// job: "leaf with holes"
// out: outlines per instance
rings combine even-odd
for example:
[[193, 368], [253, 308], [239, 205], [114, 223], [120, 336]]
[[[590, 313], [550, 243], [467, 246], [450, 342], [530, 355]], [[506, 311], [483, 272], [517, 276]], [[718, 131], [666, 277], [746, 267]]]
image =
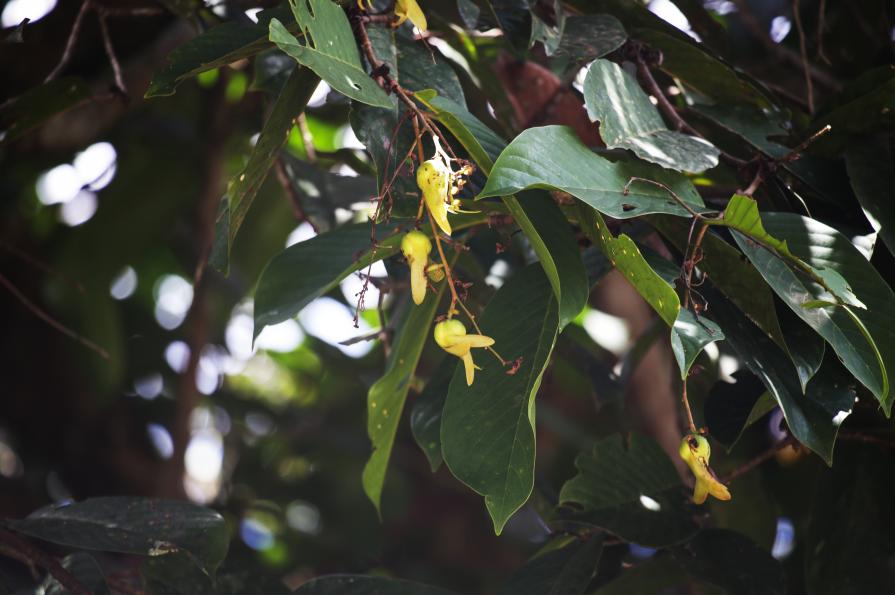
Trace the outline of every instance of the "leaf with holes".
[[591, 121], [600, 121], [600, 135], [608, 148], [621, 148], [631, 150], [640, 158], [670, 169], [698, 173], [717, 166], [719, 151], [709, 141], [668, 129], [659, 113], [635, 79], [624, 71], [620, 66], [607, 60], [598, 59], [591, 64], [585, 78], [583, 92], [587, 111]]
[[304, 35], [304, 44], [291, 34], [278, 19], [271, 19], [269, 27], [271, 41], [297, 61], [315, 72], [335, 89], [351, 99], [377, 107], [391, 108], [396, 104], [363, 69], [352, 30], [344, 11], [340, 6], [328, 0], [289, 0], [295, 19]]
[[702, 200], [690, 182], [680, 174], [649, 164], [620, 161], [613, 162], [597, 155], [585, 146], [570, 127], [563, 126], [546, 126], [526, 129], [506, 147], [496, 161], [486, 185], [477, 198], [508, 195], [527, 189], [537, 188], [566, 191], [606, 215], [621, 219], [656, 213], [664, 213], [687, 217], [691, 213], [672, 199], [664, 188], [635, 180], [625, 192], [631, 178], [643, 178], [667, 186], [696, 211], [704, 211]]
[[373, 451], [363, 470], [362, 481], [365, 493], [381, 515], [380, 500], [394, 439], [403, 410], [410, 384], [424, 345], [429, 335], [436, 310], [446, 284], [441, 282], [437, 293], [428, 292], [422, 304], [409, 306], [406, 318], [403, 322], [386, 365], [385, 373], [369, 390], [367, 400], [367, 432], [373, 447]]
[[539, 265], [529, 265], [509, 280], [489, 302], [480, 320], [483, 333], [495, 340], [494, 348], [510, 361], [518, 361], [518, 368], [512, 375], [489, 354], [483, 351], [478, 357], [482, 370], [476, 374], [475, 382], [467, 387], [461, 365], [454, 373], [443, 412], [441, 435], [444, 460], [454, 476], [483, 496], [497, 534], [501, 532], [507, 520], [526, 502], [533, 488], [535, 455], [534, 400], [556, 339], [559, 324], [557, 306], [550, 284]]

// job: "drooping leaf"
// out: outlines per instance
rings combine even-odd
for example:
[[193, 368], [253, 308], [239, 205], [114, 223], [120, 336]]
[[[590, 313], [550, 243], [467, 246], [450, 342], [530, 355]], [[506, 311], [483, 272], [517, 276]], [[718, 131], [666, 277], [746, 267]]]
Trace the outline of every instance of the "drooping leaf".
[[632, 177], [645, 178], [666, 185], [697, 211], [702, 210], [702, 201], [690, 182], [680, 174], [647, 164], [618, 161], [614, 163], [595, 154], [582, 143], [571, 128], [563, 126], [544, 126], [525, 130], [506, 147], [496, 161], [486, 186], [477, 198], [510, 195], [526, 189], [537, 188], [562, 190], [580, 199], [605, 215], [622, 219], [654, 213], [665, 213], [689, 217], [689, 212], [672, 199], [664, 189], [653, 185], [635, 181], [625, 194], [625, 188]]
[[518, 368], [512, 376], [487, 352], [476, 354], [483, 370], [479, 371], [472, 386], [467, 386], [461, 365], [455, 371], [443, 412], [441, 435], [444, 459], [454, 476], [483, 496], [497, 533], [501, 532], [507, 520], [526, 502], [533, 488], [535, 444], [534, 423], [534, 399], [554, 344], [558, 329], [557, 305], [549, 282], [539, 265], [530, 265], [514, 275], [489, 302], [479, 322], [483, 332], [495, 340], [494, 348], [510, 362], [521, 358]]
[[627, 236], [622, 234], [617, 238], [613, 237], [601, 215], [594, 209], [579, 202], [577, 210], [579, 224], [584, 232], [593, 243], [600, 246], [612, 265], [617, 268], [669, 327], [673, 327], [680, 311], [679, 297], [672, 286], [656, 272], [644, 258], [636, 244]]
[[71, 504], [41, 508], [22, 520], [7, 521], [8, 525], [16, 531], [39, 539], [74, 548], [151, 556], [173, 551], [185, 551], [194, 556], [208, 572], [213, 572], [227, 554], [229, 535], [223, 516], [214, 511], [185, 501], [119, 497], [98, 497]]
[[226, 204], [228, 208], [220, 213], [218, 217], [227, 217], [229, 221], [219, 227], [227, 231], [226, 252], [214, 254], [213, 263], [224, 272], [228, 271], [230, 248], [258, 192], [286, 141], [293, 121], [304, 109], [319, 80], [315, 74], [306, 68], [296, 68], [289, 77], [275, 103], [243, 170], [228, 183]]
[[725, 333], [727, 342], [736, 351], [744, 365], [754, 374], [759, 377], [781, 408], [790, 431], [798, 441], [819, 455], [828, 464], [832, 464], [833, 446], [841, 423], [851, 411], [854, 404], [855, 392], [846, 379], [838, 378], [834, 380], [822, 379], [824, 369], [809, 383], [803, 396], [797, 374], [785, 356], [784, 352], [769, 339], [736, 308], [718, 294], [710, 296], [710, 315]]
[[394, 102], [363, 69], [354, 36], [344, 10], [330, 0], [289, 0], [295, 19], [304, 35], [304, 43], [291, 34], [276, 17], [270, 21], [270, 40], [300, 63], [312, 70], [335, 89], [354, 100], [377, 107], [390, 108], [394, 106]]
[[556, 53], [563, 55], [567, 55], [580, 63], [585, 63], [613, 52], [624, 44], [627, 39], [627, 34], [621, 23], [613, 16], [609, 14], [587, 14], [579, 16], [570, 16], [566, 18], [562, 38]]
[[410, 418], [411, 428], [414, 438], [426, 456], [432, 472], [436, 472], [442, 462], [441, 438], [440, 434], [443, 409], [456, 364], [453, 359], [445, 359], [438, 367], [413, 405]]
[[168, 57], [168, 64], [154, 75], [145, 96], [147, 98], [173, 95], [178, 85], [185, 79], [254, 55], [272, 46], [268, 39], [268, 23], [273, 18], [277, 18], [289, 25], [294, 25], [289, 11], [284, 5], [258, 13], [258, 24], [253, 24], [231, 21], [215, 26], [176, 49]]
[[670, 169], [698, 173], [717, 166], [719, 151], [709, 141], [668, 129], [659, 113], [635, 79], [616, 64], [607, 60], [597, 59], [588, 68], [583, 90], [587, 111], [591, 121], [600, 121], [600, 136], [609, 148], [621, 148], [633, 151], [638, 157]]
[[307, 582], [292, 593], [296, 595], [457, 595], [451, 591], [424, 584], [398, 579], [377, 576], [359, 575], [346, 575], [330, 575], [318, 577]]
[[703, 581], [721, 588], [730, 595], [781, 595], [785, 594], [783, 566], [766, 551], [741, 534], [730, 530], [709, 528], [703, 531], [687, 544], [673, 550], [674, 557], [688, 573]]
[[[564, 327], [581, 311], [589, 293], [589, 287], [579, 251], [562, 212], [549, 196], [543, 193], [530, 192], [519, 196], [509, 195], [503, 196], [502, 200], [531, 243], [548, 277], [559, 302], [560, 326]], [[447, 99], [425, 92], [416, 95], [421, 101], [436, 113], [438, 118], [460, 142], [486, 175], [491, 175], [493, 159], [505, 145], [502, 139], [461, 106]]]
[[582, 595], [586, 590], [594, 575], [602, 553], [603, 546], [602, 539], [598, 536], [592, 536], [583, 542], [576, 540], [562, 547], [538, 554], [526, 563], [521, 569], [514, 573], [498, 592], [498, 595]]
[[[792, 252], [816, 270], [831, 272], [840, 277], [847, 276], [852, 288], [867, 308], [847, 312], [841, 307], [805, 307], [806, 303], [818, 300], [829, 300], [829, 294], [803, 274], [795, 272], [774, 255], [743, 238], [735, 235], [738, 244], [778, 296], [805, 322], [824, 337], [851, 373], [874, 393], [888, 415], [894, 397], [892, 384], [886, 381], [890, 364], [895, 356], [895, 326], [888, 311], [895, 295], [876, 270], [851, 243], [847, 238], [831, 227], [809, 218], [787, 213], [766, 213], [763, 218], [765, 227], [771, 235], [784, 239]], [[872, 335], [873, 344], [863, 335], [865, 329]], [[853, 317], [857, 318], [865, 328], [861, 329]]]
[[365, 493], [381, 515], [381, 496], [393, 443], [402, 414], [410, 384], [424, 345], [429, 336], [437, 307], [446, 284], [442, 282], [437, 293], [428, 292], [422, 304], [409, 307], [407, 315], [400, 326], [400, 330], [387, 363], [384, 375], [370, 387], [367, 398], [367, 433], [372, 443], [373, 451], [363, 470], [362, 480]]
[[688, 310], [681, 309], [670, 332], [672, 350], [681, 372], [681, 378], [685, 380], [689, 373], [690, 368], [697, 357], [708, 344], [724, 339], [724, 334], [715, 323], [704, 317], [698, 317]]
[[91, 96], [91, 91], [83, 79], [75, 77], [65, 77], [42, 84], [7, 102], [0, 109], [0, 144], [6, 144], [46, 121], [53, 116], [87, 101]]
[[856, 196], [861, 205], [868, 220], [875, 231], [877, 231], [891, 253], [895, 255], [895, 164], [895, 151], [893, 153], [891, 140], [884, 137], [864, 137], [850, 143], [845, 155], [849, 177]]
[[784, 347], [794, 364], [804, 393], [808, 383], [818, 371], [822, 364], [825, 352], [825, 340], [787, 308], [782, 308], [777, 312], [785, 342]]
[[638, 434], [632, 434], [628, 447], [620, 435], [608, 437], [598, 442], [591, 453], [581, 453], [576, 459], [577, 475], [563, 485], [559, 498], [562, 505], [574, 505], [578, 509], [568, 517], [576, 522], [599, 527], [625, 540], [651, 547], [662, 547], [683, 541], [695, 534], [698, 528], [691, 518], [685, 499], [685, 489], [673, 465], [663, 450], [652, 440]]

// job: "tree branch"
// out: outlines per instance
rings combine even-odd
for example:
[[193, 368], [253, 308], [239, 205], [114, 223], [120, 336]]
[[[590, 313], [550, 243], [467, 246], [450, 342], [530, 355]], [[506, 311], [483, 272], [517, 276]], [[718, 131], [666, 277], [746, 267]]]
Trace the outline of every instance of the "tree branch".
[[0, 542], [7, 544], [34, 564], [49, 572], [60, 584], [75, 595], [91, 595], [90, 590], [65, 568], [53, 557], [45, 553], [29, 541], [11, 532], [4, 530], [0, 530]]

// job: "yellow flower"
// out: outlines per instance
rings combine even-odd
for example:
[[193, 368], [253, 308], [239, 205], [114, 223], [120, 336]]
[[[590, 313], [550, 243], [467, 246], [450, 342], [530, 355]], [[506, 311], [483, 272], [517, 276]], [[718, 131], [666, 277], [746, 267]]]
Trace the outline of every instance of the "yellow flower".
[[413, 301], [418, 305], [424, 301], [427, 285], [425, 272], [429, 254], [432, 248], [431, 242], [426, 235], [418, 231], [411, 231], [404, 235], [401, 244], [401, 249], [410, 266], [411, 272], [411, 286]]
[[731, 499], [731, 495], [725, 485], [718, 481], [709, 465], [711, 450], [708, 440], [703, 436], [696, 434], [689, 434], [683, 438], [679, 450], [680, 456], [687, 464], [696, 478], [693, 500], [696, 504], [703, 504], [709, 494], [720, 500], [726, 501]]
[[479, 368], [474, 364], [471, 353], [471, 348], [475, 347], [479, 348], [488, 347], [494, 344], [494, 340], [489, 337], [475, 334], [469, 335], [464, 325], [459, 320], [449, 319], [436, 324], [434, 331], [434, 337], [437, 344], [449, 353], [461, 358], [464, 364], [467, 385], [472, 385], [474, 378], [474, 371]]
[[447, 202], [450, 198], [451, 170], [441, 157], [437, 156], [425, 162], [417, 169], [416, 179], [430, 214], [435, 223], [449, 236], [452, 232], [447, 217]]
[[408, 19], [422, 32], [427, 31], [427, 23], [426, 18], [416, 0], [397, 0], [395, 8], [395, 15], [399, 17], [396, 26], [401, 24]]

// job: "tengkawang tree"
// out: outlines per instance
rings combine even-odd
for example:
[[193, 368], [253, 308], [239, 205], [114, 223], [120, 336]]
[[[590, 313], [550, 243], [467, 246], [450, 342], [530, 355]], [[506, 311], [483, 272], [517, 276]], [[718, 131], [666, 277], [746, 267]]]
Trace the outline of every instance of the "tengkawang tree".
[[122, 3], [66, 2], [39, 23], [7, 23], [4, 64], [11, 91], [0, 109], [5, 214], [0, 247], [5, 393], [0, 419], [0, 474], [4, 485], [0, 578], [12, 592], [131, 593], [514, 593], [885, 593], [894, 585], [895, 525], [889, 505], [895, 438], [890, 419], [895, 393], [895, 296], [888, 282], [895, 248], [895, 77], [891, 2], [544, 0], [202, 2], [194, 0]]

